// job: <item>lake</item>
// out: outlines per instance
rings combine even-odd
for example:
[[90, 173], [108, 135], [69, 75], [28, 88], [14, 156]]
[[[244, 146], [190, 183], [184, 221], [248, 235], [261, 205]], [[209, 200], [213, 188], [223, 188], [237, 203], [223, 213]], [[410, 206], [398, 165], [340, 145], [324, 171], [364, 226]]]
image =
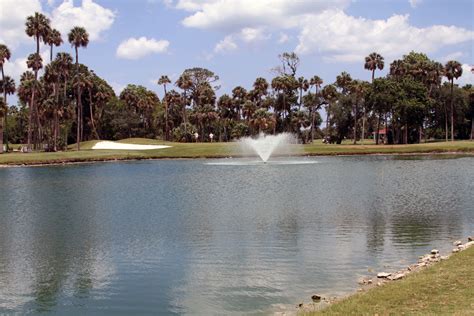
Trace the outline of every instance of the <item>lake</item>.
[[223, 165], [207, 165], [208, 160], [169, 160], [0, 169], [0, 313], [119, 315], [156, 314], [266, 314], [287, 309], [294, 310], [296, 305], [316, 293], [326, 296], [344, 295], [358, 289], [357, 279], [383, 271], [392, 271], [417, 261], [418, 257], [436, 247], [443, 255], [450, 251], [453, 241], [474, 233], [474, 158], [403, 160], [390, 156], [300, 158], [315, 164]]

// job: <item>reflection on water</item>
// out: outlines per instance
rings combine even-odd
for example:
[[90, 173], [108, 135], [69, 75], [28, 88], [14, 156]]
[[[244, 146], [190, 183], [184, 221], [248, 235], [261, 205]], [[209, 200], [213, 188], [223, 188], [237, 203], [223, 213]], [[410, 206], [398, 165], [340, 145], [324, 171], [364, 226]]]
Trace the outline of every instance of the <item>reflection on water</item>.
[[222, 160], [209, 165], [204, 161], [162, 161], [55, 167], [0, 169], [0, 216], [0, 312], [79, 314], [147, 314], [156, 313], [177, 314], [268, 313], [286, 305], [291, 306], [316, 292], [331, 296], [355, 290], [357, 278], [373, 270], [402, 267], [433, 247], [448, 251], [452, 240], [463, 238], [474, 230], [474, 159], [401, 161], [385, 157], [341, 157], [337, 158], [300, 158], [301, 164], [288, 164], [287, 158], [265, 165], [247, 160]]

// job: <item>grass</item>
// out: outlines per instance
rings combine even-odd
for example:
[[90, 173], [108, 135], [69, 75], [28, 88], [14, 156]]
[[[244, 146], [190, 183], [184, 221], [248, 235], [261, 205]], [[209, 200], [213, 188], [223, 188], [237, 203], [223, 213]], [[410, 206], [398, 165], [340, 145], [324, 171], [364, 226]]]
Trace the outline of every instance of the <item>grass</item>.
[[[119, 141], [124, 143], [143, 144], [165, 144], [173, 147], [163, 149], [142, 151], [114, 150], [90, 150], [97, 141], [88, 141], [81, 143], [81, 151], [75, 151], [75, 145], [70, 145], [68, 152], [58, 152], [54, 153], [38, 152], [26, 154], [17, 152], [0, 155], [0, 165], [28, 165], [54, 163], [100, 161], [108, 160], [178, 158], [217, 158], [241, 155], [238, 144], [234, 142], [228, 143], [174, 143], [150, 139], [132, 138]], [[474, 154], [474, 142], [466, 141], [428, 143], [408, 145], [376, 145], [372, 144], [354, 145], [344, 143], [340, 145], [332, 144], [322, 144], [320, 140], [314, 143], [303, 145], [297, 153], [301, 155], [347, 155], [370, 154], [400, 154], [411, 153], [416, 154], [450, 152], [460, 152]]]
[[464, 251], [453, 255], [447, 260], [443, 261], [421, 271], [410, 274], [406, 279], [389, 283], [383, 286], [373, 288], [365, 292], [358, 293], [331, 305], [324, 310], [309, 314], [314, 316], [319, 315], [474, 315], [474, 247], [470, 247]]

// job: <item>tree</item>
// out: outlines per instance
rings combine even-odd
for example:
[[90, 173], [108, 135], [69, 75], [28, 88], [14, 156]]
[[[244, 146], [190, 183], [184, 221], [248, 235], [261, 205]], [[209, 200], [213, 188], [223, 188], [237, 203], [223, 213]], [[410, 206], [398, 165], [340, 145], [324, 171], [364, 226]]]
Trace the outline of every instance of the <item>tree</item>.
[[86, 48], [89, 42], [89, 35], [84, 27], [75, 26], [69, 33], [68, 36], [68, 40], [70, 44], [74, 47], [75, 51], [75, 63], [78, 64], [78, 47], [82, 47]]
[[[28, 16], [26, 22], [26, 31], [25, 29], [27, 35], [34, 38], [36, 42], [36, 54], [34, 54], [40, 58], [40, 40], [44, 41], [46, 37], [50, 31], [50, 20], [44, 15], [40, 13], [36, 12], [33, 16]], [[35, 89], [38, 85], [37, 82], [32, 87], [30, 106], [28, 130], [28, 151], [31, 151], [32, 133], [32, 128], [33, 116], [38, 114], [35, 103]], [[35, 82], [38, 80], [38, 70], [42, 67], [34, 67]], [[40, 121], [38, 117], [36, 117], [36, 121]], [[38, 60], [38, 57], [35, 58]]]
[[314, 98], [310, 96], [310, 100], [307, 102], [309, 110], [311, 117], [311, 142], [315, 141], [314, 140], [314, 128], [317, 111], [319, 110], [322, 104], [321, 102], [320, 104], [320, 95], [319, 90], [323, 84], [323, 80], [318, 76], [313, 76], [310, 80], [309, 85], [310, 83], [310, 89], [313, 85], [315, 88], [315, 93]]
[[334, 85], [326, 85], [321, 92], [324, 100], [324, 104], [326, 104], [326, 136], [326, 140], [330, 139], [329, 138], [330, 126], [330, 122], [331, 104], [335, 102], [337, 100], [338, 94], [336, 89]]
[[[158, 85], [163, 85], [164, 91], [164, 95], [163, 99], [165, 99], [167, 92], [166, 89], [166, 85], [171, 83], [171, 81], [168, 77], [167, 75], [162, 75], [158, 81]], [[165, 140], [169, 141], [169, 135], [168, 116], [168, 105], [166, 101], [167, 100], [164, 101], [165, 109]]]
[[56, 47], [60, 46], [63, 42], [61, 35], [61, 34], [58, 30], [54, 29], [51, 29], [47, 34], [45, 38], [44, 39], [44, 43], [50, 46], [50, 61], [54, 60], [53, 59], [53, 46], [57, 46]]
[[279, 55], [278, 56], [281, 62], [281, 66], [276, 67], [275, 70], [280, 76], [290, 76], [295, 77], [298, 67], [300, 63], [300, 59], [296, 53], [292, 52], [290, 53], [286, 52]]
[[[7, 117], [8, 113], [8, 109], [7, 96], [8, 92], [7, 90], [7, 86], [6, 86], [8, 82], [5, 77], [4, 71], [4, 67], [3, 67], [6, 61], [8, 61], [11, 57], [11, 53], [9, 49], [6, 45], [2, 44], [0, 44], [0, 67], [2, 75], [2, 82], [3, 100], [5, 104], [5, 115], [3, 116]], [[3, 130], [4, 126], [3, 119], [4, 118], [0, 119], [0, 153], [3, 153]], [[7, 144], [7, 151], [8, 149], [8, 139], [6, 136]], [[7, 131], [7, 126], [5, 123], [5, 128]]]
[[76, 72], [74, 81], [76, 82], [75, 86], [77, 90], [76, 94], [77, 98], [77, 104], [76, 102], [77, 112], [78, 131], [77, 140], [77, 150], [80, 151], [81, 131], [81, 126], [78, 124], [82, 124], [82, 110], [78, 107], [82, 106], [80, 98], [82, 91], [78, 90], [82, 87], [84, 76], [79, 75], [78, 48], [82, 47], [86, 48], [89, 42], [89, 35], [84, 27], [75, 26], [68, 35], [68, 40], [70, 44], [74, 47], [75, 51], [75, 56]]
[[375, 71], [377, 69], [382, 70], [384, 67], [384, 58], [379, 54], [375, 52], [374, 52], [369, 55], [370, 56], [365, 57], [365, 61], [364, 68], [371, 71], [372, 73], [372, 82], [374, 81]]
[[458, 79], [462, 74], [462, 67], [460, 63], [456, 61], [451, 60], [446, 63], [445, 68], [445, 75], [448, 79], [450, 81], [451, 87], [451, 98], [450, 102], [451, 112], [451, 141], [454, 141], [454, 104], [453, 99], [454, 101], [453, 93], [454, 79]]

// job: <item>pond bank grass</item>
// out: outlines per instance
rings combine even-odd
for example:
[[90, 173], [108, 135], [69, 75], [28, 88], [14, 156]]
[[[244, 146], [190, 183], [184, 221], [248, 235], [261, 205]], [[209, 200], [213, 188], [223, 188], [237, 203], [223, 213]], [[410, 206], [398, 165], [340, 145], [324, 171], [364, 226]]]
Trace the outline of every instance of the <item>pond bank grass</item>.
[[379, 287], [375, 287], [363, 292], [358, 293], [341, 300], [320, 311], [301, 314], [314, 316], [319, 315], [474, 315], [474, 246], [463, 251], [452, 255], [447, 259], [433, 265], [418, 272], [412, 273], [402, 280], [389, 282]]

